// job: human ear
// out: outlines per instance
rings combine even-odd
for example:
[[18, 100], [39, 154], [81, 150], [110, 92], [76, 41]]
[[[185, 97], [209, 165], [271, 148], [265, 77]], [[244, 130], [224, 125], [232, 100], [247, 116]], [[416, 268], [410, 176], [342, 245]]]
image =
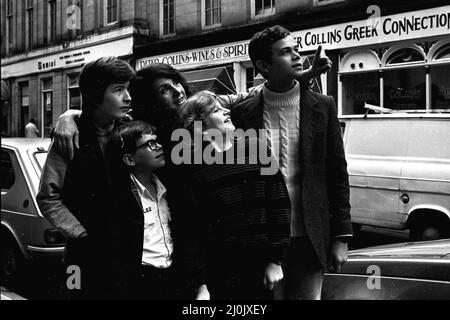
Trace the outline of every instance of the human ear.
[[124, 154], [122, 158], [125, 164], [132, 167], [136, 164], [132, 155], [130, 154]]
[[257, 71], [258, 71], [263, 75], [268, 73], [269, 71], [269, 64], [266, 62], [262, 60], [257, 60], [256, 63]]

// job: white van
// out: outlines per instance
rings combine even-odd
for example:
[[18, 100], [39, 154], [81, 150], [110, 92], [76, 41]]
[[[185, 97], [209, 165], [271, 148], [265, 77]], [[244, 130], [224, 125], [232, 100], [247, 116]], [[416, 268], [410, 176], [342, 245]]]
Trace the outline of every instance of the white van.
[[341, 119], [344, 132], [344, 139], [351, 191], [350, 196], [352, 221], [356, 225], [367, 225], [402, 230], [409, 229], [411, 240], [437, 239], [450, 237], [450, 114], [415, 114], [395, 113], [355, 116], [347, 116]]

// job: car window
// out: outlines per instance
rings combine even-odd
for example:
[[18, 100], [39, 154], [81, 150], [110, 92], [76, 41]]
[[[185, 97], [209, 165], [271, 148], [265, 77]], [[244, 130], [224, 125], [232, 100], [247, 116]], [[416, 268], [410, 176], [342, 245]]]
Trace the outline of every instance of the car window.
[[15, 176], [12, 164], [10, 151], [9, 153], [6, 149], [2, 149], [1, 152], [0, 174], [1, 188], [3, 190], [9, 190], [14, 184], [15, 180]]
[[35, 152], [33, 155], [35, 160], [38, 165], [39, 174], [39, 176], [42, 171], [43, 167], [44, 167], [47, 155], [47, 152]]

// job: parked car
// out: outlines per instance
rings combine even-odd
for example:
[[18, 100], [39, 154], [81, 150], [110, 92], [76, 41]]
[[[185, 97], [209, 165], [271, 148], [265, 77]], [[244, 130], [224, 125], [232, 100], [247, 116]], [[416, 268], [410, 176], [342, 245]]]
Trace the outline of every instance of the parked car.
[[350, 196], [352, 220], [357, 230], [359, 225], [367, 225], [402, 230], [410, 229], [410, 240], [430, 240], [450, 237], [450, 114], [417, 114], [396, 113], [390, 114], [345, 117], [341, 119], [344, 130], [344, 139], [351, 191]]
[[50, 141], [49, 139], [3, 138], [1, 144], [0, 180], [1, 184], [1, 227], [0, 231], [1, 241], [1, 268], [2, 282], [6, 284], [14, 280], [26, 262], [32, 259], [48, 257], [52, 259], [61, 259], [64, 249], [64, 238], [41, 214], [35, 199], [38, 191], [41, 172], [45, 162]]
[[401, 243], [361, 249], [350, 251], [348, 259], [339, 273], [325, 273], [322, 300], [424, 300], [428, 299], [435, 300], [450, 300], [450, 239], [439, 240], [418, 242]]

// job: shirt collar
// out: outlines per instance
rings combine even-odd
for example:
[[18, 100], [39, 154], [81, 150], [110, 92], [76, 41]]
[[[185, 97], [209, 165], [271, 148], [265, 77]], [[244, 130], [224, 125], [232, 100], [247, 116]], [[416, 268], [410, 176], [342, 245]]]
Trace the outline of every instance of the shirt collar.
[[[156, 188], [157, 198], [159, 200], [164, 196], [167, 190], [160, 180], [158, 179], [156, 175], [152, 174], [152, 179], [155, 184]], [[130, 173], [130, 176], [135, 185], [140, 196], [142, 197], [145, 193], [150, 194], [147, 189], [136, 177], [133, 173]]]

